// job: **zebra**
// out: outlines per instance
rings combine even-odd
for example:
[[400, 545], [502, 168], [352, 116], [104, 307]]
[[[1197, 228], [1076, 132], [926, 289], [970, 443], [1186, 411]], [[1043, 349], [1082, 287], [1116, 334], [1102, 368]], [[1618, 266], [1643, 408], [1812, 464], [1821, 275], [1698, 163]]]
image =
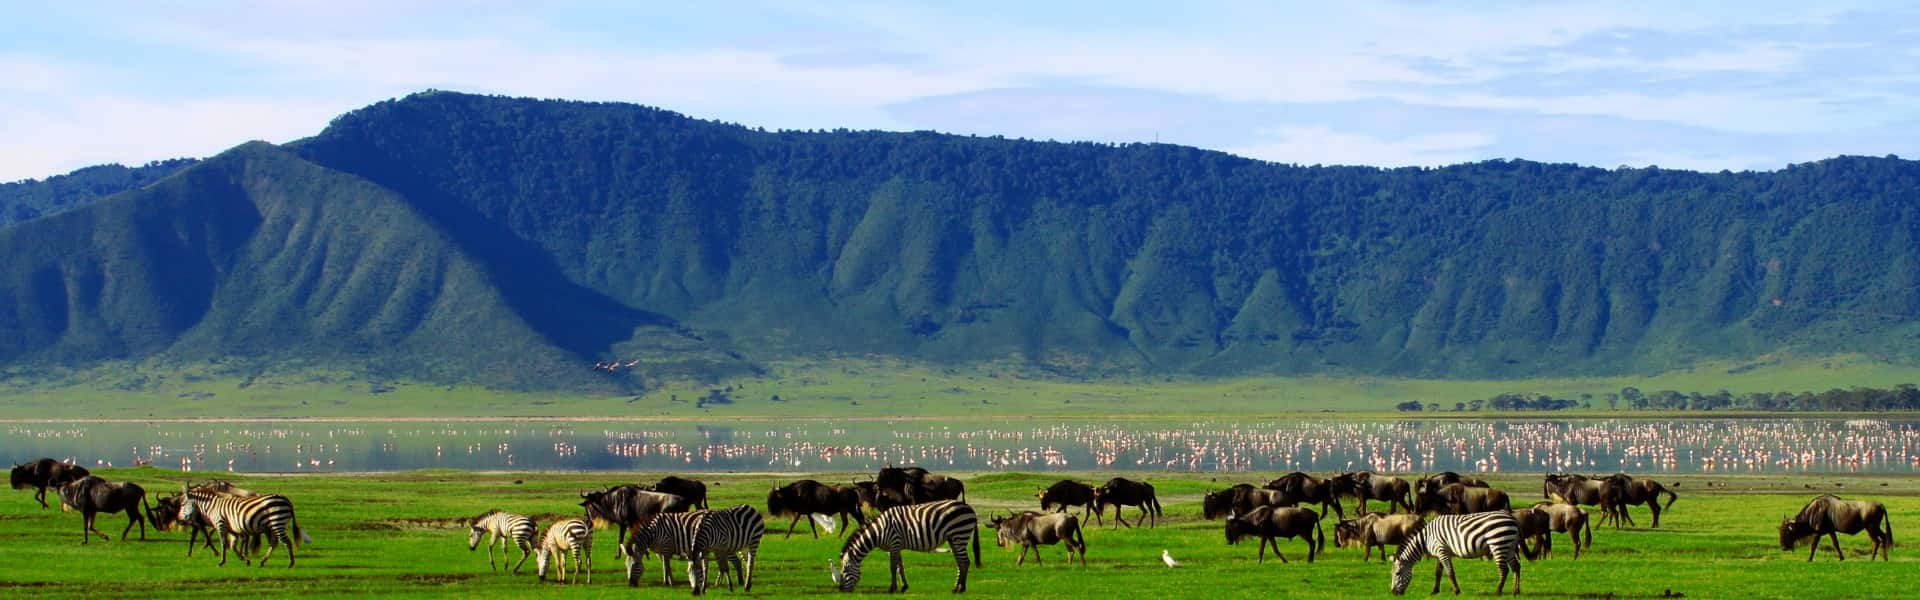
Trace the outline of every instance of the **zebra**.
[[1520, 528], [1516, 518], [1505, 512], [1484, 512], [1462, 515], [1442, 515], [1429, 520], [1423, 529], [1413, 534], [1395, 555], [1390, 591], [1396, 595], [1404, 594], [1411, 581], [1413, 567], [1425, 555], [1433, 555], [1437, 560], [1433, 594], [1440, 591], [1440, 576], [1444, 573], [1452, 582], [1456, 594], [1461, 593], [1453, 565], [1453, 558], [1493, 558], [1502, 576], [1495, 595], [1502, 594], [1510, 571], [1515, 585], [1514, 595], [1520, 594]]
[[574, 581], [579, 581], [581, 572], [586, 572], [586, 583], [591, 585], [592, 575], [591, 553], [592, 535], [591, 526], [584, 519], [570, 518], [553, 523], [549, 528], [536, 554], [537, 575], [539, 580], [544, 582], [550, 562], [555, 563], [558, 580], [562, 583], [567, 583], [567, 554], [572, 554]]
[[484, 536], [491, 536], [488, 540], [490, 568], [498, 572], [492, 551], [497, 544], [502, 551], [503, 560], [508, 557], [507, 552], [510, 547], [517, 547], [522, 550], [522, 558], [514, 565], [512, 572], [517, 574], [534, 550], [537, 524], [533, 518], [497, 510], [492, 510], [471, 522], [469, 543], [470, 551], [475, 550]]
[[[245, 497], [219, 495], [187, 487], [183, 491], [178, 517], [181, 522], [190, 522], [199, 514], [204, 514], [208, 523], [223, 537], [219, 565], [224, 566], [237, 540], [243, 540], [248, 536], [262, 536], [269, 544], [267, 551], [259, 557], [259, 566], [265, 566], [267, 557], [283, 542], [287, 545], [288, 568], [295, 564], [294, 537], [305, 543], [311, 543], [311, 539], [299, 529], [292, 502], [284, 496], [274, 494]], [[244, 545], [239, 549], [243, 562], [252, 562]]]
[[637, 587], [644, 572], [644, 562], [649, 551], [661, 555], [663, 583], [670, 586], [674, 584], [672, 573], [672, 557], [679, 556], [689, 559], [688, 576], [696, 594], [703, 590], [706, 572], [705, 561], [696, 554], [696, 536], [699, 526], [698, 519], [704, 516], [707, 511], [680, 513], [662, 513], [636, 528], [626, 543], [624, 555], [630, 587]]
[[[732, 579], [728, 579], [729, 592], [733, 589], [733, 581], [738, 580], [743, 583], [745, 591], [751, 592], [753, 581], [753, 569], [760, 543], [765, 531], [765, 522], [759, 512], [751, 506], [741, 505], [725, 509], [701, 511], [697, 519], [691, 560], [702, 561], [709, 557], [718, 562], [722, 577], [726, 579], [729, 573], [728, 563], [732, 563]], [[695, 580], [695, 594], [701, 593], [707, 585], [703, 577]]]
[[964, 502], [949, 500], [890, 508], [849, 536], [844, 545], [838, 568], [831, 572], [841, 592], [851, 592], [861, 578], [861, 564], [868, 554], [876, 550], [884, 550], [890, 554], [890, 593], [907, 591], [908, 585], [901, 554], [904, 549], [925, 552], [936, 551], [944, 541], [956, 560], [958, 571], [953, 593], [964, 593], [969, 569], [967, 541], [971, 536], [974, 565], [979, 566], [979, 551], [978, 518], [973, 508]]

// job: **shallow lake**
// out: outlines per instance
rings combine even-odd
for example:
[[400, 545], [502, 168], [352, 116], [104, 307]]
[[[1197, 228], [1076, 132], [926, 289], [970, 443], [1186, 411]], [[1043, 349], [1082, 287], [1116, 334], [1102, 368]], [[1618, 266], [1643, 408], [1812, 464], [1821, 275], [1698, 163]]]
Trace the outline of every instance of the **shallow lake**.
[[1920, 473], [1920, 419], [1484, 420], [1344, 421], [1330, 418], [1280, 421], [1188, 420], [1175, 421], [943, 420], [660, 422], [632, 421], [285, 422], [19, 422], [0, 425], [0, 459], [15, 463], [44, 456], [73, 460], [85, 466], [151, 464], [159, 468], [212, 472], [356, 472], [444, 468], [474, 470], [591, 470], [788, 472], [867, 471], [889, 464], [916, 464], [941, 470], [1310, 471], [1347, 470], [1501, 472], [1581, 471], [1782, 473], [1787, 472]]

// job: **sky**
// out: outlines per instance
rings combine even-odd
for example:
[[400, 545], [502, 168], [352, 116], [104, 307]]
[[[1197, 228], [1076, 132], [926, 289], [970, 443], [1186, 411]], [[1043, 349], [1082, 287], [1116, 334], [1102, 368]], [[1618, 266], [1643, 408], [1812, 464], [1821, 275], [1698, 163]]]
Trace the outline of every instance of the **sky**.
[[518, 96], [632, 102], [765, 129], [926, 130], [1037, 139], [1177, 143], [1286, 163], [1432, 166], [1494, 158], [1707, 170], [1766, 170], [1843, 154], [1920, 156], [1920, 7], [1899, 2], [1156, 2], [600, 2], [222, 1], [60, 2], [0, 1], [0, 181], [47, 176], [94, 164], [208, 156], [248, 140], [285, 142], [315, 134], [341, 112], [428, 88]]

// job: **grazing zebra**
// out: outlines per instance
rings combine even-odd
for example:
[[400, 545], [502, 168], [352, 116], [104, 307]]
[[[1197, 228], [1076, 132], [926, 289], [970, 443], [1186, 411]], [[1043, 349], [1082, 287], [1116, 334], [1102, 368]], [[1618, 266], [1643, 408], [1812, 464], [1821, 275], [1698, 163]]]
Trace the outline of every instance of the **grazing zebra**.
[[[265, 566], [266, 560], [280, 544], [286, 543], [289, 569], [295, 564], [294, 539], [309, 543], [311, 539], [300, 530], [291, 501], [283, 496], [274, 494], [245, 497], [218, 495], [188, 487], [183, 490], [178, 517], [179, 521], [192, 523], [196, 515], [204, 515], [207, 521], [222, 537], [220, 566], [226, 564], [229, 551], [234, 548], [236, 540], [242, 540], [247, 536], [263, 536], [270, 547], [259, 558], [259, 566]], [[244, 563], [251, 561], [243, 545], [240, 552]]]
[[696, 536], [699, 525], [698, 519], [706, 514], [706, 510], [697, 512], [662, 513], [636, 528], [628, 540], [624, 552], [629, 585], [636, 588], [644, 572], [644, 562], [648, 552], [661, 554], [663, 582], [670, 586], [674, 584], [672, 574], [672, 558], [677, 555], [689, 559], [688, 576], [696, 593], [702, 591], [705, 579], [705, 560], [696, 557]]
[[591, 584], [592, 575], [591, 554], [592, 530], [587, 521], [577, 518], [570, 518], [553, 523], [549, 528], [537, 551], [536, 560], [538, 579], [544, 582], [550, 562], [555, 564], [560, 583], [567, 583], [567, 554], [572, 554], [574, 581], [579, 581], [581, 572], [586, 572], [586, 583]]
[[975, 566], [979, 564], [978, 518], [972, 507], [960, 501], [950, 500], [890, 508], [848, 537], [843, 548], [839, 568], [832, 572], [841, 592], [851, 592], [861, 578], [861, 563], [874, 550], [884, 550], [890, 554], [890, 593], [907, 591], [908, 585], [901, 554], [903, 550], [930, 552], [940, 548], [943, 542], [950, 548], [959, 568], [953, 593], [964, 593], [969, 569], [967, 541], [971, 538]]
[[[703, 511], [698, 515], [691, 560], [703, 562], [710, 557], [719, 564], [722, 577], [727, 579], [731, 562], [732, 579], [728, 579], [728, 590], [732, 591], [734, 578], [742, 582], [745, 591], [752, 591], [754, 565], [761, 540], [765, 532], [765, 523], [760, 513], [751, 506], [741, 505], [724, 509]], [[706, 586], [705, 577], [694, 579], [695, 594], [703, 592]]]
[[1487, 512], [1462, 515], [1444, 515], [1435, 517], [1420, 531], [1414, 534], [1396, 554], [1390, 589], [1394, 595], [1404, 594], [1411, 581], [1413, 567], [1425, 555], [1433, 555], [1437, 560], [1433, 594], [1440, 591], [1440, 578], [1443, 573], [1451, 580], [1457, 595], [1460, 591], [1453, 565], [1453, 558], [1492, 558], [1498, 566], [1501, 579], [1495, 595], [1502, 594], [1510, 571], [1515, 585], [1515, 595], [1520, 594], [1520, 554], [1519, 550], [1520, 528], [1514, 517], [1505, 512]]
[[537, 525], [533, 519], [521, 515], [493, 510], [476, 519], [470, 524], [469, 550], [476, 550], [483, 536], [488, 536], [489, 562], [491, 570], [498, 571], [492, 552], [497, 544], [502, 551], [503, 560], [507, 558], [509, 547], [518, 547], [522, 552], [522, 558], [514, 565], [512, 572], [517, 574], [534, 550]]

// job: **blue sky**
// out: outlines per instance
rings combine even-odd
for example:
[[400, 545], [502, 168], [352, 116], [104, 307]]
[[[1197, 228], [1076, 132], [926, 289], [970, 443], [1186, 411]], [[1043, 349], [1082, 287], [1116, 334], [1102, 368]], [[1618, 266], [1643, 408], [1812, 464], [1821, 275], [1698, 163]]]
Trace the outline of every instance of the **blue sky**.
[[51, 3], [0, 0], [0, 181], [52, 174], [91, 164], [208, 155], [250, 139], [282, 142], [314, 134], [339, 112], [425, 88], [642, 103], [697, 116], [771, 128], [933, 130], [1058, 140], [1158, 141], [1216, 149], [1268, 160], [1307, 164], [1434, 165], [1493, 158], [1696, 169], [1767, 169], [1842, 154], [1920, 156], [1920, 10], [1903, 3], [1596, 3], [964, 2], [807, 2], [601, 3], [334, 1]]

